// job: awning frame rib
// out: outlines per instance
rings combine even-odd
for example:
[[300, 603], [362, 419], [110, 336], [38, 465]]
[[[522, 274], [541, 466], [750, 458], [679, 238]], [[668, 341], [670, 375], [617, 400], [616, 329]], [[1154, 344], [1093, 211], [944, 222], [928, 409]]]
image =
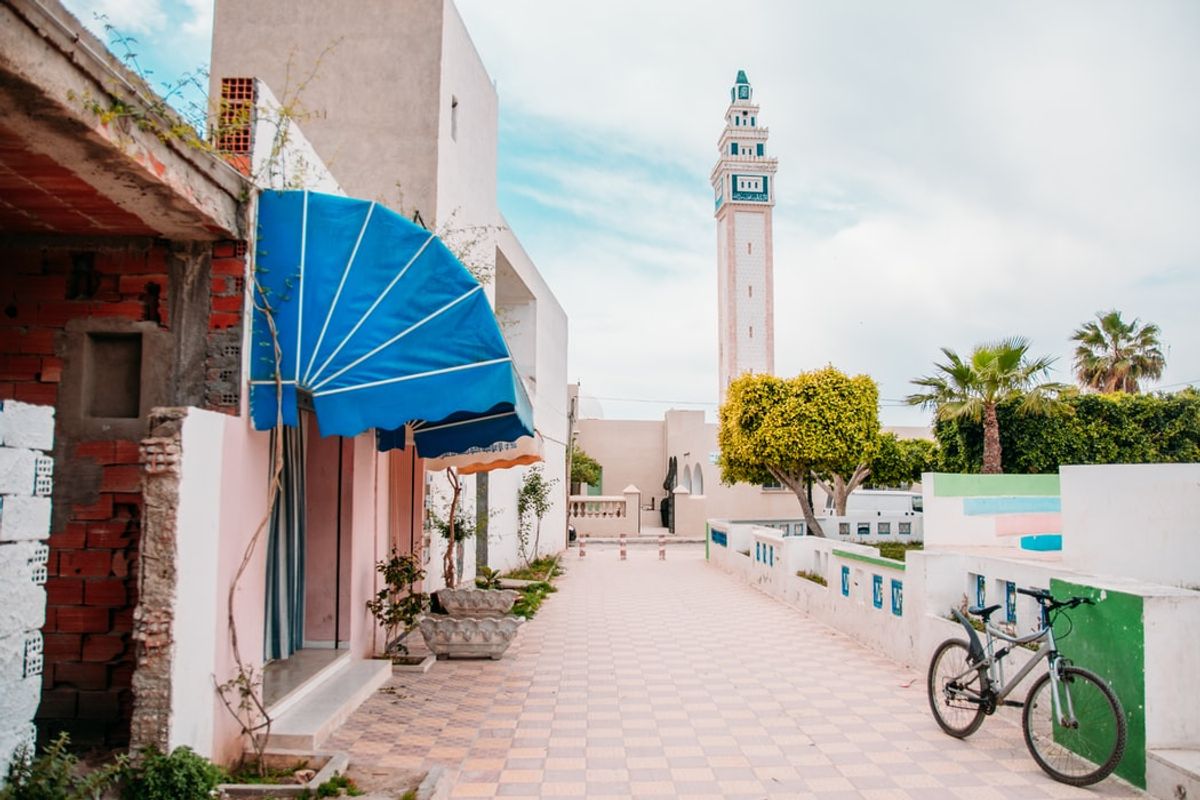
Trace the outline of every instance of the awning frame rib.
[[312, 369], [325, 337], [327, 331], [341, 297], [347, 279], [352, 269], [364, 236], [368, 227], [377, 204], [373, 201], [369, 207], [359, 231], [354, 247], [343, 271], [338, 286], [306, 368], [304, 379], [305, 383], [309, 383], [312, 378]]
[[421, 246], [392, 280], [386, 288], [360, 318], [334, 350], [326, 359], [311, 380], [316, 381], [341, 350], [353, 337], [361, 327], [388, 295], [398, 282], [425, 252], [431, 242], [437, 237], [431, 232], [428, 237]]
[[324, 380], [311, 386], [314, 392], [336, 379], [347, 371], [359, 365], [400, 340], [406, 336], [470, 297], [483, 289], [481, 285], [477, 286], [418, 321], [390, 339], [377, 346], [370, 351], [351, 362]]

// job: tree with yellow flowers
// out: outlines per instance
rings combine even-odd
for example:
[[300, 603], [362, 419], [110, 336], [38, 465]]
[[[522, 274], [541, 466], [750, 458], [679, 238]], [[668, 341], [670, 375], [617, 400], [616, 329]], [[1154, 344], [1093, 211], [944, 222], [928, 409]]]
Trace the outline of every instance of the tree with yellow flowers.
[[746, 482], [758, 484], [777, 482], [789, 489], [798, 497], [810, 535], [824, 536], [805, 488], [810, 477], [827, 484], [834, 493], [835, 506], [844, 510], [846, 497], [868, 477], [879, 438], [878, 387], [867, 374], [851, 377], [831, 366], [786, 378], [762, 374], [743, 374], [729, 385], [726, 402], [720, 408], [719, 442], [721, 479], [726, 483]]

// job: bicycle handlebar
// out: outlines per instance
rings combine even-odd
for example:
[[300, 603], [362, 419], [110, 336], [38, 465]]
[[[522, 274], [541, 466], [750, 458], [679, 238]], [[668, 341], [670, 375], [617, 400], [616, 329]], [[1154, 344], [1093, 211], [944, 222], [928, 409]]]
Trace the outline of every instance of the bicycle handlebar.
[[1095, 605], [1095, 601], [1089, 598], [1083, 597], [1073, 597], [1067, 600], [1061, 601], [1055, 600], [1049, 591], [1044, 589], [1034, 589], [1016, 588], [1017, 593], [1032, 597], [1040, 603], [1048, 603], [1050, 610], [1061, 608], [1074, 608], [1082, 604]]

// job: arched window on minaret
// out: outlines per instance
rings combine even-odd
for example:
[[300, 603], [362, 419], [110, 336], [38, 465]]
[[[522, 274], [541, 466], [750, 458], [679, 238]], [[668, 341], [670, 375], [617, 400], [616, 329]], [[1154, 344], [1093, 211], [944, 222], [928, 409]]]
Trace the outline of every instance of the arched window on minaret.
[[692, 478], [692, 495], [704, 495], [704, 482], [702, 470], [700, 463], [697, 462], [694, 466]]

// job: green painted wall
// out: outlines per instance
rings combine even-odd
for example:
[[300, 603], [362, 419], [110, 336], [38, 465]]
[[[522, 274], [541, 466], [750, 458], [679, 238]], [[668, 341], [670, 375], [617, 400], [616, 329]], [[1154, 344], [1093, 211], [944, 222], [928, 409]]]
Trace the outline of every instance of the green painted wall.
[[1123, 706], [1128, 726], [1126, 751], [1115, 773], [1139, 787], [1145, 788], [1146, 753], [1143, 600], [1140, 596], [1096, 588], [1052, 578], [1050, 588], [1054, 597], [1061, 599], [1073, 596], [1089, 597], [1098, 603], [1094, 606], [1081, 606], [1058, 618], [1054, 630], [1060, 652], [1076, 664], [1088, 669], [1107, 680]]
[[873, 565], [901, 571], [905, 571], [906, 567], [905, 562], [897, 561], [880, 557], [873, 557], [835, 548], [832, 552], [835, 555], [850, 560], [854, 560]]
[[1058, 496], [1060, 492], [1059, 478], [1058, 474], [1050, 475], [994, 475], [937, 473], [933, 476], [934, 482], [934, 495], [944, 497], [1022, 496]]

